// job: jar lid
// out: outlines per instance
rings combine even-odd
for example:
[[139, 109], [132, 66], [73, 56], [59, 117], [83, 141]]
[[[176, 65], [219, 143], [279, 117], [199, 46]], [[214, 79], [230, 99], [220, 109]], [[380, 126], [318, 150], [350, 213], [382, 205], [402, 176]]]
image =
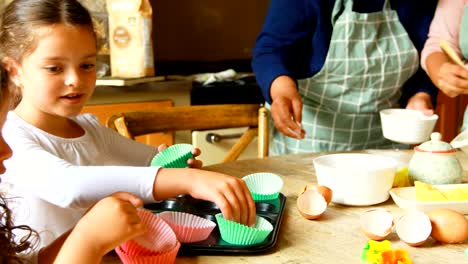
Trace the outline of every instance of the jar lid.
[[456, 152], [456, 149], [455, 149], [448, 143], [441, 140], [441, 134], [437, 132], [431, 133], [431, 137], [430, 135], [431, 140], [427, 141], [416, 147], [415, 148], [416, 151], [424, 152], [439, 153], [447, 153]]

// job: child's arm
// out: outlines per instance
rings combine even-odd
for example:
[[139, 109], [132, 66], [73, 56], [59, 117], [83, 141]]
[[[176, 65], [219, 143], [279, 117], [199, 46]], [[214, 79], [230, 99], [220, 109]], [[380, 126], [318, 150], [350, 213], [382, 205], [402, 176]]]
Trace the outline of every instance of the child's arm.
[[54, 263], [65, 263], [70, 264], [77, 263], [99, 263], [104, 255], [123, 242], [144, 232], [144, 226], [140, 223], [140, 219], [137, 214], [136, 206], [142, 206], [142, 201], [133, 195], [128, 193], [116, 193], [111, 196], [101, 200], [84, 215], [66, 239], [57, 256]]
[[255, 224], [256, 208], [246, 184], [242, 179], [215, 172], [197, 169], [173, 169], [161, 168], [157, 174], [153, 189], [153, 195], [156, 200], [161, 200], [181, 194], [189, 194], [196, 198], [211, 201], [217, 204], [226, 218], [237, 222], [251, 226]]

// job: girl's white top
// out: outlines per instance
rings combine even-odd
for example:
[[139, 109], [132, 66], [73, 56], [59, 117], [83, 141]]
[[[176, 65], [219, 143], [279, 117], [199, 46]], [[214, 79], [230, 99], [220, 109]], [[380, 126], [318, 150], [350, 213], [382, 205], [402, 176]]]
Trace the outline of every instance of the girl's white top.
[[159, 167], [149, 167], [152, 158], [157, 152], [157, 148], [147, 145], [141, 144], [121, 136], [116, 132], [101, 125], [95, 116], [90, 114], [84, 114], [71, 118], [85, 130], [84, 136], [76, 138], [63, 138], [52, 135], [31, 125], [23, 120], [13, 112], [9, 112], [3, 130], [4, 138], [13, 150], [13, 156], [4, 163], [8, 171], [1, 177], [3, 181], [12, 185], [8, 196], [16, 198], [9, 204], [14, 214], [15, 225], [26, 224], [39, 232], [41, 241], [38, 249], [49, 244], [60, 235], [73, 227], [88, 208], [99, 200], [117, 191], [124, 191], [132, 193], [142, 198], [146, 202], [154, 202], [153, 193], [153, 185]]

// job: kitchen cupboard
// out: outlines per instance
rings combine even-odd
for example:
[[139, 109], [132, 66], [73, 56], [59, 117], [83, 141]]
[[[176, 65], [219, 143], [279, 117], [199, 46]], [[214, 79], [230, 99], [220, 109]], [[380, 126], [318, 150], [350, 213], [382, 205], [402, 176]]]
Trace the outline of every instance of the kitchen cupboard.
[[[82, 113], [91, 113], [95, 114], [103, 125], [106, 125], [108, 118], [112, 115], [120, 112], [142, 110], [149, 110], [160, 107], [172, 106], [174, 105], [172, 100], [160, 100], [156, 101], [145, 101], [141, 102], [121, 103], [102, 104], [94, 105], [88, 105], [83, 108]], [[174, 144], [174, 132], [168, 132], [166, 133], [155, 133], [143, 136], [136, 137], [136, 141], [154, 146], [158, 146], [163, 143], [170, 145]]]

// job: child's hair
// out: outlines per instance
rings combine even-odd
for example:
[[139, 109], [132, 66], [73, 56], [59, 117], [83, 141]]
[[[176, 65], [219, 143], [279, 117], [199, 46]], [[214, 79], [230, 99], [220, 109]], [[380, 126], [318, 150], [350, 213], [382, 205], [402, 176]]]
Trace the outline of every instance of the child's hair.
[[[14, 226], [12, 219], [11, 211], [8, 206], [8, 200], [0, 190], [0, 263], [23, 263], [19, 253], [27, 253], [30, 248], [31, 250], [33, 241], [39, 237], [36, 232], [32, 230], [29, 226]], [[10, 83], [5, 69], [0, 64], [0, 105], [9, 102], [8, 100]], [[25, 232], [25, 235], [18, 240], [14, 237], [13, 230], [21, 230]]]
[[57, 24], [64, 24], [74, 26], [83, 26], [88, 28], [94, 33], [92, 17], [86, 8], [76, 0], [13, 0], [5, 9], [1, 19], [0, 36], [0, 44], [2, 55], [9, 57], [19, 62], [29, 53], [33, 51], [37, 43], [39, 29], [44, 26], [51, 26]]

